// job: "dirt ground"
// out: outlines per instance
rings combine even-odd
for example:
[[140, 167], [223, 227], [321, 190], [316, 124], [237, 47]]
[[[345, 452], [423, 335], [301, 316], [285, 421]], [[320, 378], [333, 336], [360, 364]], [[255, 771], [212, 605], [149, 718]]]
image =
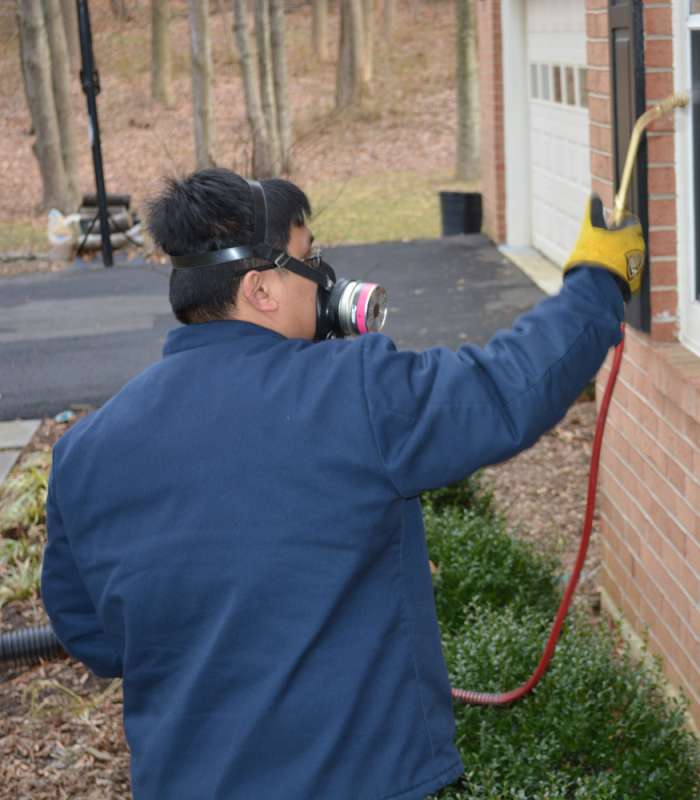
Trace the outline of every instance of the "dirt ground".
[[[65, 659], [30, 668], [0, 668], [0, 800], [74, 798], [89, 800], [121, 800], [130, 796], [128, 752], [122, 729], [122, 699], [120, 682], [96, 679], [81, 664]], [[573, 406], [563, 421], [529, 450], [508, 462], [485, 470], [484, 480], [492, 485], [499, 508], [505, 512], [516, 534], [558, 553], [567, 568], [572, 564], [577, 549], [584, 504], [587, 473], [595, 419], [595, 403], [583, 402]], [[39, 601], [29, 601], [7, 605], [0, 614], [0, 631], [45, 622]], [[68, 426], [46, 419], [22, 457], [37, 449], [48, 450]], [[595, 598], [594, 587], [599, 562], [597, 538], [594, 534], [580, 595], [589, 603]]]
[[[422, 175], [450, 175], [454, 169], [456, 125], [453, 1], [445, 0], [400, 2], [391, 46], [384, 42], [378, 25], [372, 93], [359, 111], [335, 113], [335, 63], [319, 63], [310, 45], [311, 31], [310, 5], [291, 3], [287, 21], [290, 103], [293, 125], [293, 170], [289, 176], [307, 190], [319, 183], [410, 171]], [[157, 193], [164, 175], [182, 175], [194, 169], [194, 138], [192, 126], [186, 0], [171, 0], [174, 106], [166, 109], [150, 99], [150, 4], [141, 0], [128, 0], [133, 17], [127, 22], [114, 21], [107, 0], [90, 0], [94, 48], [102, 89], [98, 99], [107, 190], [132, 194], [132, 205], [143, 214], [145, 199]], [[46, 212], [40, 210], [41, 184], [30, 133], [30, 121], [21, 81], [13, 3], [1, 3], [0, 8], [0, 164], [4, 189], [0, 196], [0, 251], [46, 251]], [[222, 3], [227, 13], [212, 14], [213, 70], [213, 103], [215, 111], [215, 157], [219, 165], [247, 173], [251, 152], [239, 67], [234, 63], [226, 33], [232, 22], [229, 3]], [[94, 176], [88, 139], [84, 97], [77, 79], [71, 85], [79, 155], [79, 181], [82, 192], [94, 192]], [[52, 268], [44, 262], [1, 263], [0, 275]], [[332, 12], [329, 18], [329, 51], [336, 52], [337, 14]]]

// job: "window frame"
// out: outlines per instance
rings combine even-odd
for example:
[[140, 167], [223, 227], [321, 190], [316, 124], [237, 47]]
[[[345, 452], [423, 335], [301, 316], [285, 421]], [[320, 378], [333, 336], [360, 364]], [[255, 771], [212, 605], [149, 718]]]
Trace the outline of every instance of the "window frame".
[[[692, 106], [678, 114], [676, 129], [676, 172], [678, 213], [677, 250], [679, 337], [681, 343], [696, 354], [700, 355], [700, 258], [700, 213], [696, 224], [696, 215], [700, 201], [700, 131], [696, 131], [699, 145], [694, 147], [694, 125]], [[679, 15], [676, 55], [676, 91], [692, 91], [692, 31], [700, 33], [700, 13], [690, 14], [690, 2]], [[696, 187], [696, 170], [698, 175], [698, 183]]]

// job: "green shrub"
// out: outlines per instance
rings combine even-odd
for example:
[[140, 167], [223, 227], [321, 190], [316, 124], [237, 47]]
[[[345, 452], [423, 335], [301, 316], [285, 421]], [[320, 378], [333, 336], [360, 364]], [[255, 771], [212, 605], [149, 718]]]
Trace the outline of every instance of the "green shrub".
[[[600, 624], [594, 625], [582, 614], [569, 614], [553, 660], [543, 680], [530, 695], [507, 709], [455, 705], [456, 741], [466, 769], [462, 779], [434, 796], [434, 800], [666, 800], [700, 800], [700, 747], [697, 738], [684, 727], [686, 703], [666, 698], [660, 669], [638, 663], [625, 648], [620, 652], [619, 635]], [[425, 524], [430, 557], [439, 568], [434, 578], [437, 611], [443, 635], [443, 648], [452, 683], [467, 690], [497, 692], [514, 689], [528, 679], [537, 664], [548, 636], [561, 593], [556, 560], [539, 556], [529, 545], [513, 540], [493, 506], [491, 495], [482, 493], [476, 479], [423, 496]]]
[[[436, 795], [442, 800], [467, 798], [567, 798], [589, 800], [633, 798], [637, 800], [696, 800], [700, 795], [700, 758], [697, 739], [683, 727], [685, 704], [664, 698], [660, 672], [634, 661], [627, 650], [615, 656], [615, 638], [610, 631], [578, 617], [566, 626], [550, 668], [534, 692], [509, 708], [455, 707], [457, 741], [465, 766], [465, 775], [458, 784]], [[444, 651], [453, 685], [479, 691], [501, 691], [514, 688], [529, 677], [538, 660], [552, 620], [536, 611], [515, 614], [511, 608], [498, 609], [473, 603], [470, 612], [472, 622], [457, 634], [444, 637]]]
[[421, 500], [423, 507], [429, 509], [436, 514], [448, 510], [468, 509], [482, 516], [489, 517], [494, 515], [493, 494], [482, 487], [479, 473], [475, 473], [459, 482], [437, 489], [426, 492], [422, 495]]
[[476, 597], [480, 602], [494, 608], [512, 607], [516, 609], [534, 608], [553, 615], [558, 605], [560, 592], [556, 571], [556, 561], [539, 556], [528, 543], [516, 540], [508, 535], [504, 521], [493, 514], [481, 515], [477, 511], [451, 508], [436, 514], [428, 503], [424, 510], [424, 517], [428, 547], [431, 559], [438, 568], [434, 578], [434, 589], [438, 615], [443, 632], [457, 632], [468, 618], [467, 608]]

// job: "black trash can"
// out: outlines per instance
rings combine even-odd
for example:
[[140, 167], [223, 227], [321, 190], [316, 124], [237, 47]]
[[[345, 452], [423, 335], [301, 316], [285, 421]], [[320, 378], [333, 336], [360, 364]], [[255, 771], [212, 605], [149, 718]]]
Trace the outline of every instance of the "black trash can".
[[482, 193], [456, 192], [449, 192], [445, 191], [439, 193], [440, 197], [442, 228], [442, 236], [449, 236], [467, 233], [480, 233], [482, 224]]

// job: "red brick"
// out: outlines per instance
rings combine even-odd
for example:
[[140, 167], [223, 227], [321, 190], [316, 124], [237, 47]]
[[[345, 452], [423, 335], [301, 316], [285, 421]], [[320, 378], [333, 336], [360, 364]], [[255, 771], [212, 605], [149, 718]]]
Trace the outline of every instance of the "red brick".
[[646, 73], [645, 78], [645, 90], [647, 101], [647, 105], [653, 105], [674, 93], [675, 87], [674, 83], [673, 72], [669, 71], [654, 73]]
[[645, 64], [647, 68], [662, 67], [673, 68], [673, 41], [670, 39], [652, 40], [647, 39], [645, 42]]
[[593, 68], [587, 69], [587, 88], [589, 92], [594, 93], [609, 95], [611, 90], [610, 77], [610, 71], [606, 68], [601, 69]]
[[609, 44], [607, 40], [605, 41], [587, 41], [587, 65], [594, 67], [609, 67]]
[[677, 234], [676, 230], [665, 230], [659, 231], [651, 230], [649, 234], [648, 246], [651, 256], [676, 256]]
[[673, 287], [677, 285], [678, 279], [678, 273], [676, 260], [666, 261], [662, 261], [652, 260], [651, 265], [651, 283], [653, 287]]
[[650, 163], [648, 171], [648, 187], [650, 194], [674, 194], [676, 190], [676, 177], [675, 168], [670, 166], [655, 166]]
[[586, 15], [586, 27], [587, 37], [590, 39], [607, 39], [608, 35], [608, 15], [604, 13], [590, 13]]
[[649, 163], [655, 163], [672, 164], [675, 160], [675, 148], [673, 136], [670, 134], [653, 134], [647, 137], [648, 155]]
[[671, 7], [669, 6], [662, 8], [653, 8], [645, 7], [644, 12], [644, 30], [646, 35], [658, 35], [671, 36], [673, 32], [673, 24]]
[[590, 145], [592, 149], [604, 151], [608, 153], [612, 153], [612, 131], [610, 126], [603, 126], [595, 124], [590, 124]]
[[662, 227], [675, 226], [677, 221], [675, 198], [671, 199], [664, 199], [652, 198], [649, 202], [649, 223], [652, 227], [657, 226]]
[[674, 321], [663, 322], [651, 319], [651, 337], [653, 341], [658, 342], [667, 343], [676, 342], [678, 339], [678, 323]]
[[591, 152], [590, 160], [591, 162], [591, 174], [598, 176], [607, 176], [612, 174], [612, 160], [610, 155], [607, 155], [596, 152]]
[[651, 293], [651, 312], [653, 316], [665, 313], [676, 316], [678, 311], [678, 293], [676, 289], [658, 289], [652, 288]]

